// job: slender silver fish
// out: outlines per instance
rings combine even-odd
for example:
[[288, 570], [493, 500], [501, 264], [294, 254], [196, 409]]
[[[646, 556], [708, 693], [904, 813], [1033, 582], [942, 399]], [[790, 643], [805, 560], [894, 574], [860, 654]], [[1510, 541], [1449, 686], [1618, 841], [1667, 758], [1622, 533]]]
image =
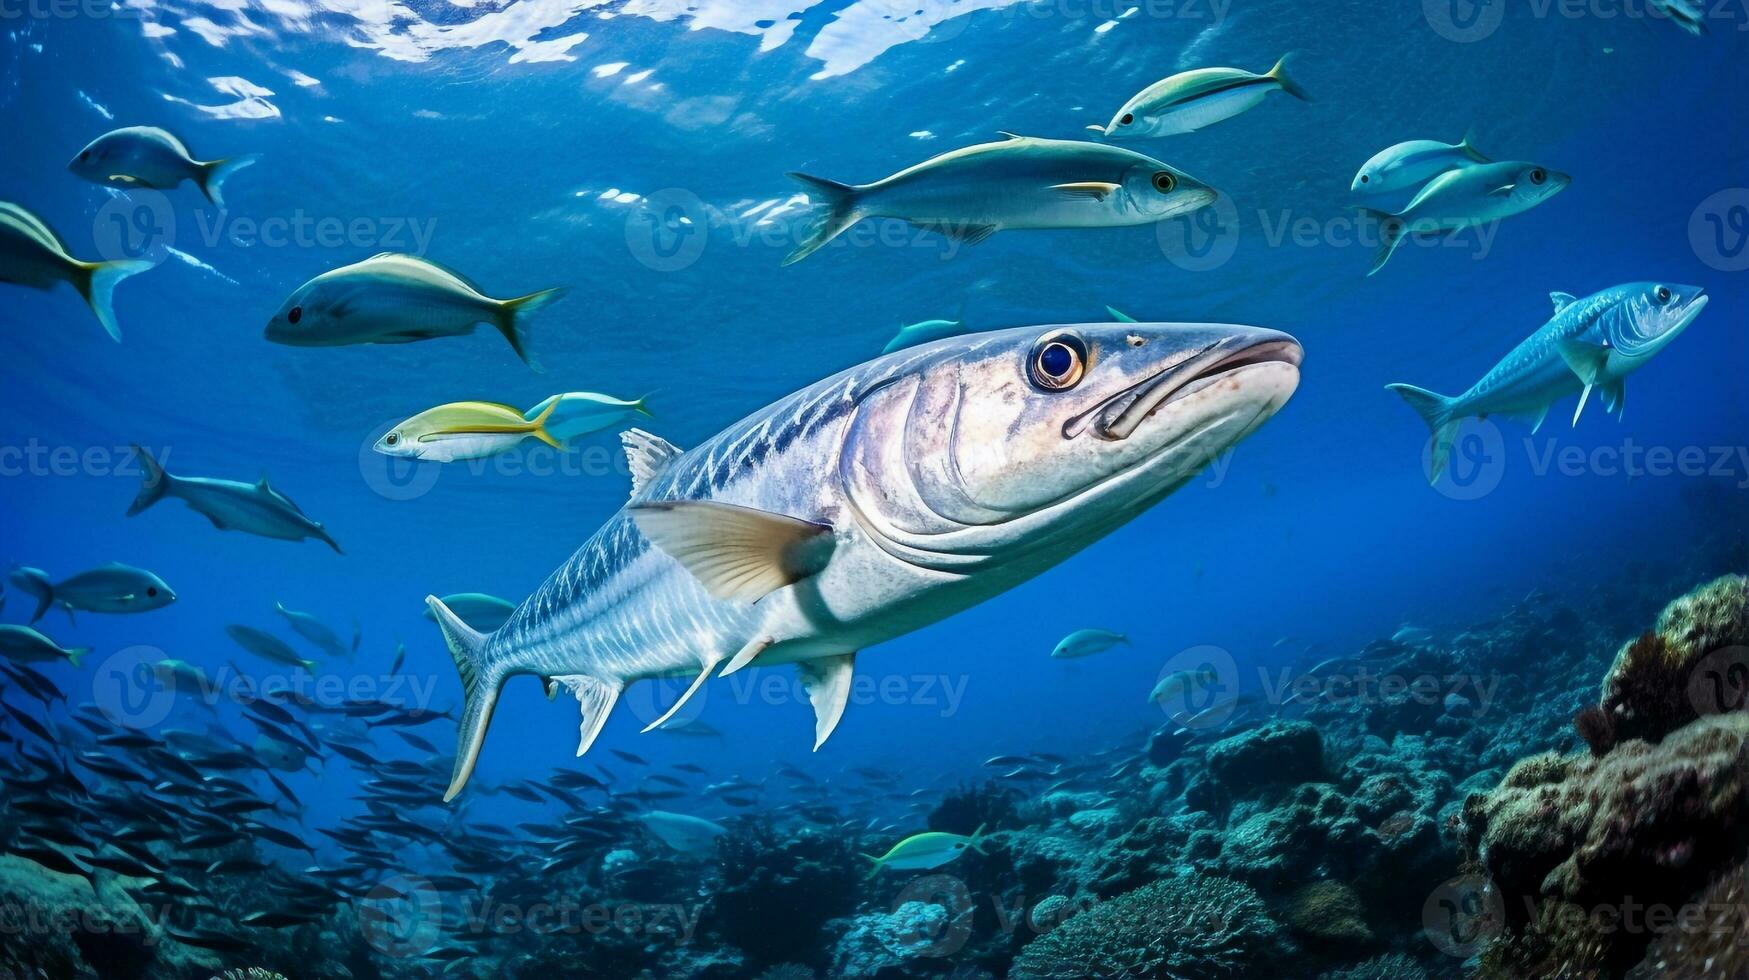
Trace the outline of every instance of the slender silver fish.
[[1154, 223], [1204, 207], [1216, 200], [1214, 189], [1158, 160], [1127, 149], [1090, 142], [1033, 138], [1004, 133], [1005, 140], [952, 150], [869, 184], [851, 185], [792, 171], [788, 176], [804, 185], [820, 211], [818, 227], [783, 261], [784, 266], [802, 260], [864, 217], [898, 218], [966, 244], [981, 242], [1000, 229], [1051, 229], [1117, 227]]
[[176, 600], [176, 594], [160, 577], [149, 571], [112, 561], [107, 565], [81, 572], [59, 582], [52, 582], [44, 571], [30, 567], [19, 567], [10, 574], [11, 583], [38, 600], [31, 622], [36, 622], [55, 604], [62, 605], [71, 620], [74, 610], [104, 613], [139, 613], [161, 608]]
[[642, 678], [693, 676], [692, 685], [652, 728], [662, 725], [719, 668], [795, 663], [816, 714], [815, 748], [832, 732], [846, 705], [856, 653], [992, 598], [1055, 565], [1160, 501], [1281, 408], [1297, 386], [1302, 349], [1290, 336], [1260, 328], [1214, 324], [1107, 323], [1013, 329], [951, 338], [886, 355], [816, 383], [740, 421], [688, 453], [637, 429], [624, 435], [634, 484], [631, 499], [492, 634], [476, 632], [434, 595], [427, 598], [461, 676], [466, 699], [448, 800], [460, 792], [475, 765], [496, 699], [507, 678], [520, 674], [549, 677], [575, 694], [583, 710], [579, 756], [592, 744], [625, 686]]
[[1624, 379], [1681, 334], [1708, 304], [1701, 286], [1640, 282], [1611, 287], [1579, 300], [1568, 293], [1551, 293], [1555, 316], [1504, 357], [1463, 394], [1451, 397], [1403, 383], [1387, 385], [1421, 415], [1433, 434], [1430, 480], [1437, 480], [1447, 461], [1459, 424], [1465, 418], [1499, 415], [1521, 419], [1539, 429], [1553, 401], [1576, 392], [1581, 394], [1572, 422], [1576, 424], [1593, 388], [1599, 390], [1607, 412], [1620, 413], [1625, 405]]
[[306, 516], [293, 501], [269, 485], [265, 476], [255, 484], [229, 480], [200, 477], [180, 477], [168, 474], [158, 462], [137, 445], [133, 450], [144, 471], [142, 487], [127, 511], [127, 516], [134, 516], [165, 497], [181, 499], [192, 509], [206, 517], [216, 529], [241, 531], [275, 539], [296, 541], [314, 537], [327, 543], [338, 553], [342, 551], [320, 523]]

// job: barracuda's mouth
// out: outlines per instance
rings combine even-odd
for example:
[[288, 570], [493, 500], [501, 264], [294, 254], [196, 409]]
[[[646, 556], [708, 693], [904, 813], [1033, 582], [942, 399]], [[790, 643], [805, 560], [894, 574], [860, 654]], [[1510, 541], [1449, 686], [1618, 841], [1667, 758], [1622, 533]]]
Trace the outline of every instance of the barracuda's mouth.
[[1218, 341], [1163, 367], [1150, 376], [1067, 421], [1062, 432], [1068, 439], [1090, 430], [1099, 438], [1116, 441], [1127, 438], [1148, 418], [1170, 403], [1184, 399], [1225, 379], [1261, 365], [1279, 363], [1298, 368], [1303, 356], [1301, 345], [1290, 339], [1271, 339], [1234, 350], [1220, 351]]

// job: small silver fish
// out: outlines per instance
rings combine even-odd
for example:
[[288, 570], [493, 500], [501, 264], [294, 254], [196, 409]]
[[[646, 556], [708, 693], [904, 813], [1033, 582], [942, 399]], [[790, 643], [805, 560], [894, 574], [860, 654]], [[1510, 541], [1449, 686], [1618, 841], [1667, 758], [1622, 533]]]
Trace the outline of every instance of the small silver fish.
[[1261, 75], [1238, 68], [1218, 67], [1190, 70], [1161, 79], [1130, 98], [1105, 127], [1089, 126], [1111, 139], [1159, 137], [1189, 133], [1239, 115], [1261, 103], [1270, 92], [1280, 90], [1308, 103], [1312, 97], [1286, 74], [1284, 56], [1267, 72]]
[[142, 488], [128, 509], [127, 516], [134, 516], [164, 498], [181, 499], [192, 509], [204, 516], [219, 530], [237, 530], [270, 538], [295, 541], [313, 537], [328, 544], [339, 554], [341, 549], [321, 524], [309, 518], [288, 497], [271, 487], [265, 477], [255, 484], [213, 478], [179, 477], [167, 473], [158, 462], [136, 445], [133, 450], [144, 471]]
[[265, 340], [292, 346], [341, 346], [359, 344], [398, 344], [471, 333], [480, 323], [489, 323], [501, 332], [522, 361], [539, 369], [526, 350], [526, 318], [565, 295], [564, 288], [552, 288], [509, 299], [491, 298], [465, 277], [422, 257], [386, 252], [360, 262], [329, 271], [305, 283], [292, 293], [264, 329]]
[[821, 210], [819, 226], [782, 262], [787, 266], [806, 257], [866, 216], [898, 218], [966, 244], [977, 244], [1001, 229], [1052, 229], [1118, 227], [1155, 223], [1209, 205], [1216, 197], [1214, 189], [1156, 159], [1126, 149], [1088, 142], [1034, 138], [1005, 133], [1004, 141], [974, 145], [945, 153], [868, 184], [851, 185], [792, 171], [789, 176], [807, 188], [811, 201]]
[[113, 187], [170, 190], [185, 180], [193, 182], [216, 207], [225, 208], [220, 186], [234, 173], [257, 162], [259, 155], [249, 154], [207, 161], [196, 161], [181, 140], [162, 128], [135, 126], [113, 130], [92, 141], [68, 164], [72, 172], [90, 181]]
[[55, 604], [62, 605], [71, 620], [73, 610], [103, 613], [139, 613], [161, 608], [176, 600], [176, 594], [162, 579], [150, 571], [114, 562], [77, 574], [54, 584], [42, 570], [29, 567], [16, 568], [9, 577], [16, 587], [37, 599], [37, 605], [30, 621], [35, 623]]

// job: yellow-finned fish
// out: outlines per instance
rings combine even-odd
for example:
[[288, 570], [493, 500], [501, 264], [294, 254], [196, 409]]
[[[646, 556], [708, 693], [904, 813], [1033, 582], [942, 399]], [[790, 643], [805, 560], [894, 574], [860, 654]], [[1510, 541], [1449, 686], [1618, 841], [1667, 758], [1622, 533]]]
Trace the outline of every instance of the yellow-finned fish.
[[532, 420], [525, 419], [521, 410], [504, 404], [476, 401], [464, 401], [438, 406], [413, 416], [393, 428], [375, 444], [375, 451], [390, 456], [447, 462], [483, 458], [511, 450], [525, 438], [532, 437], [561, 450], [564, 445], [549, 433], [545, 426], [558, 402], [551, 402], [542, 413]]
[[119, 342], [120, 332], [113, 312], [112, 295], [115, 285], [123, 279], [153, 267], [153, 262], [144, 260], [82, 261], [71, 257], [58, 237], [38, 216], [16, 204], [0, 201], [0, 281], [45, 291], [62, 282], [72, 285], [85, 300], [110, 337]]

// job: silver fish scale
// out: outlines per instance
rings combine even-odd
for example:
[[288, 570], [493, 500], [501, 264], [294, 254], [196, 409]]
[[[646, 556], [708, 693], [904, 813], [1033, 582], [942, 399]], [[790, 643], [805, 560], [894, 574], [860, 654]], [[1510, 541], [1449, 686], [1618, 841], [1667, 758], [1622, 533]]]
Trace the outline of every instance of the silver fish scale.
[[[555, 675], [582, 673], [621, 678], [697, 670], [709, 652], [748, 633], [756, 615], [750, 605], [713, 601], [671, 558], [652, 549], [623, 508], [603, 525], [510, 616], [482, 653], [486, 661], [509, 669]], [[716, 500], [784, 460], [786, 453], [845, 421], [866, 393], [936, 361], [974, 351], [987, 342], [975, 335], [899, 352], [823, 380], [753, 414], [680, 457], [632, 498], [636, 500]], [[794, 499], [816, 487], [777, 486], [771, 493]], [[831, 472], [832, 465], [814, 465], [807, 472]]]
[[1517, 347], [1463, 396], [1466, 401], [1478, 400], [1527, 377], [1539, 365], [1566, 363], [1551, 349], [1560, 341], [1576, 338], [1590, 331], [1602, 315], [1617, 304], [1620, 298], [1613, 289], [1576, 302], [1560, 313]]

